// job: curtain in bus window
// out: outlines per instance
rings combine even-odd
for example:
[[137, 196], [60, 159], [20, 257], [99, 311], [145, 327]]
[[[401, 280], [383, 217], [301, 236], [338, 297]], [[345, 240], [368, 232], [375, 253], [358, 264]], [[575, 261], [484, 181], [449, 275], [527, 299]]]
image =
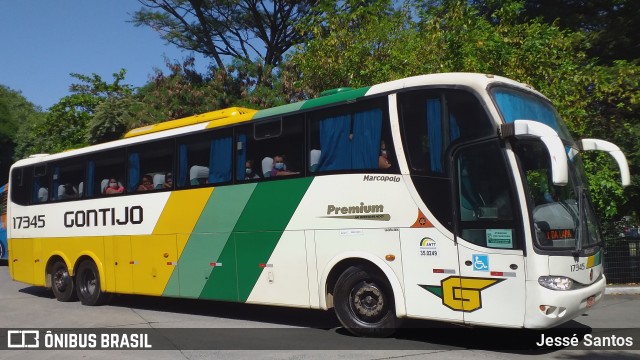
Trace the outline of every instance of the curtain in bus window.
[[53, 191], [52, 198], [54, 200], [60, 200], [59, 188], [60, 182], [60, 167], [55, 166], [53, 172], [52, 193]]
[[94, 177], [95, 167], [94, 163], [92, 160], [88, 161], [87, 172], [86, 191], [86, 195], [87, 197], [91, 197], [93, 196], [94, 188]]
[[323, 171], [347, 169], [351, 166], [351, 150], [349, 138], [351, 123], [351, 119], [350, 115], [336, 116], [338, 117], [328, 118], [320, 121], [320, 134], [321, 156], [318, 165], [318, 170]]
[[134, 192], [137, 190], [138, 182], [140, 179], [140, 162], [138, 153], [130, 153], [129, 156], [129, 170], [128, 187], [127, 192]]
[[522, 119], [525, 120], [534, 120], [546, 124], [558, 132], [557, 124], [554, 112], [542, 102], [520, 95], [509, 92], [499, 90], [495, 92], [495, 99], [506, 123], [511, 123], [516, 120]]
[[209, 172], [208, 183], [212, 184], [224, 182], [231, 180], [232, 167], [231, 160], [232, 160], [231, 145], [232, 140], [231, 137], [225, 137], [223, 138], [215, 139], [210, 142]]
[[244, 180], [246, 176], [246, 160], [247, 162], [246, 155], [246, 134], [240, 134], [238, 138], [238, 142], [240, 143], [241, 149], [237, 150], [236, 177], [237, 180]]
[[429, 143], [431, 166], [431, 171], [440, 173], [443, 171], [442, 162], [442, 150], [443, 146], [442, 131], [442, 110], [441, 101], [438, 99], [428, 99], [426, 104], [427, 110], [427, 122], [429, 139]]
[[184, 187], [186, 184], [188, 176], [188, 165], [187, 148], [187, 144], [180, 144], [178, 149], [179, 155], [179, 163], [178, 170], [179, 168], [177, 187]]
[[460, 130], [458, 124], [457, 118], [454, 114], [450, 114], [450, 119], [449, 117], [450, 123], [449, 127], [450, 137], [450, 141], [453, 141], [459, 138], [460, 138]]
[[[354, 117], [353, 131], [353, 135], [351, 143], [351, 169], [374, 169], [378, 167], [378, 162], [380, 150], [382, 121], [382, 111], [379, 109], [365, 111], [356, 113]], [[387, 143], [391, 142], [387, 138]]]

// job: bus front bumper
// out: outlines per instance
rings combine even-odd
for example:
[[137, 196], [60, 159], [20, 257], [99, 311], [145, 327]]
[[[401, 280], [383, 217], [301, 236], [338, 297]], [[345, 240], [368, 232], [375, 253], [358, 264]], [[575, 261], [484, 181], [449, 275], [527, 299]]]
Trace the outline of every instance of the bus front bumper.
[[537, 281], [526, 281], [526, 298], [527, 305], [524, 324], [525, 328], [541, 329], [550, 328], [571, 320], [585, 313], [592, 307], [599, 303], [604, 295], [606, 284], [606, 279], [603, 274], [599, 280], [588, 286], [581, 288], [565, 291], [551, 290], [539, 285]]

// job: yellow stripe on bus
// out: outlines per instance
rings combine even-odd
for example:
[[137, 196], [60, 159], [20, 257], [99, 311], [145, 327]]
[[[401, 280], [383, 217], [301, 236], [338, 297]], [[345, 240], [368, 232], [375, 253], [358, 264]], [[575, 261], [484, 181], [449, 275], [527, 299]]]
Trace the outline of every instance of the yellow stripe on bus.
[[155, 227], [153, 233], [154, 235], [165, 234], [190, 234], [198, 221], [199, 217], [208, 201], [214, 188], [203, 188], [187, 191], [172, 192]]

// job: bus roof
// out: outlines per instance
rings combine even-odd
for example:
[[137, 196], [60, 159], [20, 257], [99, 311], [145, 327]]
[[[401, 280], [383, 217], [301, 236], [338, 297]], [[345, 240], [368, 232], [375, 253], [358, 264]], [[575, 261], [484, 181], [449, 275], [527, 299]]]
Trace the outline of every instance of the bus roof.
[[370, 87], [355, 89], [334, 89], [334, 92], [321, 97], [262, 110], [256, 110], [238, 107], [232, 107], [206, 113], [146, 126], [134, 129], [125, 134], [124, 138], [128, 138], [196, 124], [207, 123], [206, 128], [212, 128], [258, 119], [277, 116], [312, 108], [355, 99], [364, 96]]
[[207, 122], [218, 126], [250, 120], [257, 111], [252, 109], [236, 107], [229, 108], [213, 111], [184, 118], [172, 120], [137, 128], [131, 130], [124, 135], [124, 138], [128, 138], [161, 131], [197, 124]]

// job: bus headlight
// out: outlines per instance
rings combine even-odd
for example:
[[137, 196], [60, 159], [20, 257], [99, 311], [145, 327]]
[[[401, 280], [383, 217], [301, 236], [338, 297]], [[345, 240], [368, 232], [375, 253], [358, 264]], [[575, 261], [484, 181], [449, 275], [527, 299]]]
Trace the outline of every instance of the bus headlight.
[[558, 290], [562, 291], [571, 290], [574, 286], [574, 281], [570, 278], [559, 276], [541, 276], [538, 280], [539, 284], [544, 287], [553, 290]]

